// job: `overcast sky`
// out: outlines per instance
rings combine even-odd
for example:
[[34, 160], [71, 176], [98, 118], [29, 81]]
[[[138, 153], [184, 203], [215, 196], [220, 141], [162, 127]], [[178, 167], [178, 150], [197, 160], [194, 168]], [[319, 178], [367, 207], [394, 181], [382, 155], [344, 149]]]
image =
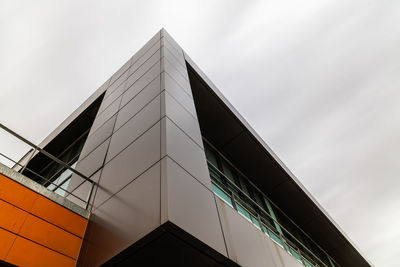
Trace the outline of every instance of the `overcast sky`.
[[[306, 187], [375, 266], [399, 266], [400, 243], [400, 0], [329, 1], [325, 0], [303, 1], [294, 0], [260, 1], [80, 1], [0, 1], [0, 122], [38, 144], [163, 26], [169, 32]], [[0, 132], [0, 151], [18, 159], [25, 150]]]

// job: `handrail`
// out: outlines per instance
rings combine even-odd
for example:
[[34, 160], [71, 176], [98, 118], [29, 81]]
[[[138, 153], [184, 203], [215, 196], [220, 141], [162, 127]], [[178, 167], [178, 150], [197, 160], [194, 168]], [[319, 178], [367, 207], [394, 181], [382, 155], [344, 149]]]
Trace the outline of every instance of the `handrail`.
[[[50, 178], [46, 178], [35, 172], [26, 167], [25, 169], [37, 176], [44, 180], [46, 182], [50, 182], [50, 184], [56, 185], [56, 186], [58, 185], [50, 181]], [[23, 165], [7, 156], [2, 153], [0, 153], [0, 155], [7, 159], [8, 160], [22, 167]], [[65, 189], [60, 187], [60, 189], [75, 197], [83, 202], [87, 203], [87, 200], [83, 200], [83, 199], [73, 194]], [[90, 182], [94, 183], [93, 181]], [[50, 190], [53, 191], [55, 190]]]
[[[13, 166], [20, 166], [21, 168], [19, 172], [27, 171], [38, 177], [43, 180], [44, 183], [49, 183], [55, 186], [54, 190], [48, 189], [58, 194], [55, 192], [58, 188], [68, 195], [62, 197], [67, 197], [70, 195], [86, 204], [85, 205], [85, 209], [88, 209], [94, 186], [97, 183], [92, 180], [82, 173], [73, 168], [68, 164], [36, 145], [4, 125], [0, 123], [0, 128], [15, 137], [19, 140], [31, 147], [31, 149], [26, 153], [22, 159], [28, 158], [25, 164], [21, 164], [21, 162], [16, 161], [0, 152], [0, 156], [2, 156], [16, 165]], [[71, 192], [61, 187], [66, 182], [67, 178], [65, 179], [59, 184], [54, 183], [53, 178], [59, 173], [63, 170], [68, 170], [77, 175], [81, 177], [84, 180], [81, 184], [87, 181], [87, 182], [91, 183], [90, 193], [87, 200], [85, 200], [78, 196], [73, 193], [73, 189]], [[62, 168], [55, 173], [52, 177], [46, 178], [27, 167], [30, 161], [34, 157], [36, 152], [41, 153], [62, 166]]]
[[60, 164], [64, 167], [70, 170], [76, 174], [80, 176], [86, 180], [91, 181], [90, 179], [80, 172], [72, 168], [67, 164], [56, 157], [52, 155], [38, 146], [34, 144], [20, 135], [15, 132], [7, 127], [0, 123], [0, 128], [1, 128], [11, 134], [15, 137], [27, 144], [33, 148], [37, 150], [51, 159], [56, 162]]

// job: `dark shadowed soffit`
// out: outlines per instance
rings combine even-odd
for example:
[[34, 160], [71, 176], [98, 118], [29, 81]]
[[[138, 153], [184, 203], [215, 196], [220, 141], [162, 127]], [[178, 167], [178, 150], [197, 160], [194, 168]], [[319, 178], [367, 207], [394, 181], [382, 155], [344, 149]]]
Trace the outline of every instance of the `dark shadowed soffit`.
[[276, 159], [268, 151], [242, 122], [217, 95], [192, 67], [187, 62], [188, 72], [198, 118], [202, 135], [209, 141], [246, 175], [285, 213], [317, 243], [342, 266], [370, 266], [357, 250], [347, 239], [309, 196], [302, 189], [299, 185]]
[[102, 265], [103, 266], [116, 266], [120, 267], [127, 266], [164, 266], [185, 267], [189, 266], [194, 267], [204, 267], [211, 266], [215, 267], [230, 266], [240, 266], [235, 263], [178, 227], [171, 222], [167, 222], [156, 229]]

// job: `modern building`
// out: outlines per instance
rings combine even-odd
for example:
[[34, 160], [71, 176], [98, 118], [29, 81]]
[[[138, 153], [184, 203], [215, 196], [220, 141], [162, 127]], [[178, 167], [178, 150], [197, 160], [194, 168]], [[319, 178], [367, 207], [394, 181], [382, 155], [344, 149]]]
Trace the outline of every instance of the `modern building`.
[[0, 259], [3, 263], [25, 266], [275, 266], [371, 266], [334, 222], [285, 166], [166, 31], [161, 30], [41, 143], [18, 161], [12, 169], [2, 165], [0, 169]]

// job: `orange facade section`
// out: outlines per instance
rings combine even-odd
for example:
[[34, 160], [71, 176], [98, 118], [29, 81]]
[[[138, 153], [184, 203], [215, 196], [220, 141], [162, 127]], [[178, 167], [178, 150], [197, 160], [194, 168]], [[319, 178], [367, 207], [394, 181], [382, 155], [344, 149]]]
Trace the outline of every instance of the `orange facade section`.
[[87, 223], [87, 219], [71, 211], [5, 176], [0, 174], [0, 260], [20, 266], [75, 266], [78, 255]]

